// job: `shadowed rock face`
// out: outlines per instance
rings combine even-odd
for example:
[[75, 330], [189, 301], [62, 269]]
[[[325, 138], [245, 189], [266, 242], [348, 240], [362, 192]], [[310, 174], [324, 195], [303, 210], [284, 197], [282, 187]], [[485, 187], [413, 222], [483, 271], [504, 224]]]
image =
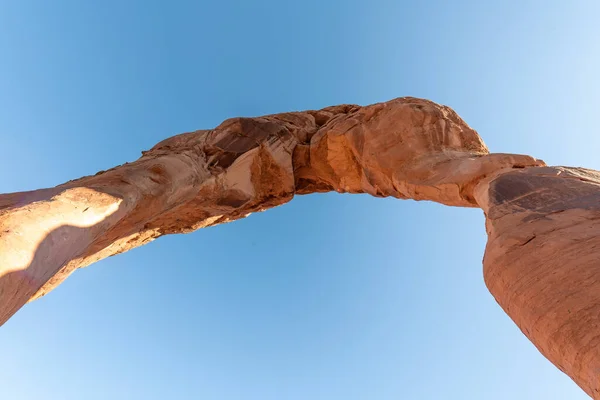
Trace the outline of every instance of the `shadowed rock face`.
[[545, 167], [544, 163], [526, 155], [490, 154], [480, 137], [451, 109], [426, 100], [402, 98], [368, 106], [342, 105], [315, 111], [293, 112], [254, 118], [233, 118], [213, 129], [186, 133], [164, 140], [145, 153], [139, 160], [49, 189], [0, 195], [0, 325], [29, 300], [45, 295], [76, 269], [144, 244], [165, 234], [190, 232], [200, 228], [232, 221], [288, 202], [296, 194], [333, 191], [439, 202], [450, 206], [481, 207], [485, 213], [489, 240], [484, 261], [485, 282], [499, 303], [541, 352], [592, 396], [599, 394], [600, 355], [597, 350], [600, 339], [600, 288], [595, 279], [600, 257], [597, 247], [596, 198], [599, 194], [600, 175], [590, 170]]

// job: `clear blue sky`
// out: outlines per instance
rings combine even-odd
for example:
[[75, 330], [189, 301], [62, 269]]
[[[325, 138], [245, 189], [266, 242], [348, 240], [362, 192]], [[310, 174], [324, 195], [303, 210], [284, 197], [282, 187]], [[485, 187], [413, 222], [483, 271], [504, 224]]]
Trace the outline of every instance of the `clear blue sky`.
[[[497, 305], [483, 284], [481, 262], [486, 238], [481, 210], [442, 207], [431, 203], [329, 194], [298, 197], [287, 205], [235, 223], [178, 236], [170, 236], [79, 271], [48, 296], [25, 307], [0, 329], [0, 398], [10, 400], [200, 399], [209, 400], [586, 399], [582, 391], [539, 354]], [[291, 2], [271, 0], [169, 1], [0, 0], [0, 193], [48, 187], [131, 160], [166, 136], [216, 125], [225, 118], [316, 108], [341, 103], [367, 104], [407, 95], [427, 98], [451, 106], [480, 133], [493, 151], [528, 153], [556, 164], [598, 168], [598, 112], [600, 108], [599, 1], [406, 1], [308, 0]]]

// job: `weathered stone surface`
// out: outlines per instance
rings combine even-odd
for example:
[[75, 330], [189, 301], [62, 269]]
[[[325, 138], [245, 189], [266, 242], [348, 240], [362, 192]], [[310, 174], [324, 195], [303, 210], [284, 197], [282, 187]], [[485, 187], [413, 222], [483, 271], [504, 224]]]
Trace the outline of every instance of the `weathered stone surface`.
[[501, 306], [545, 356], [570, 376], [589, 394], [600, 398], [598, 377], [600, 370], [600, 279], [599, 215], [600, 173], [576, 168], [545, 167], [542, 161], [524, 155], [490, 154], [478, 134], [448, 108], [422, 99], [402, 98], [370, 106], [342, 105], [316, 111], [292, 112], [254, 118], [233, 118], [214, 129], [186, 133], [164, 140], [145, 153], [139, 160], [49, 189], [0, 195], [0, 325], [26, 302], [47, 293], [78, 268], [141, 245], [166, 234], [188, 232], [208, 226], [231, 221], [286, 203], [296, 194], [333, 191], [439, 202], [450, 206], [481, 207], [485, 213], [489, 238], [484, 261], [485, 282]]
[[489, 237], [484, 259], [484, 274], [486, 285], [503, 309], [542, 353], [560, 369], [565, 372], [592, 397], [600, 399], [600, 172], [585, 169], [557, 167], [539, 167], [507, 172], [484, 180], [476, 190], [476, 198], [486, 214], [486, 229]]
[[472, 191], [477, 180], [496, 170], [516, 166], [539, 165], [539, 161], [527, 156], [489, 154], [481, 138], [451, 109], [429, 101], [411, 98], [400, 98], [388, 102], [364, 107], [348, 105], [330, 107], [317, 111], [294, 112], [254, 118], [232, 118], [214, 129], [181, 134], [160, 142], [136, 161], [49, 189], [0, 196], [0, 263], [4, 277], [0, 284], [0, 322], [5, 320], [28, 300], [45, 294], [78, 268], [146, 243], [164, 234], [189, 232], [203, 227], [231, 221], [288, 202], [294, 195], [334, 190], [344, 192], [429, 200], [457, 206], [476, 206]]

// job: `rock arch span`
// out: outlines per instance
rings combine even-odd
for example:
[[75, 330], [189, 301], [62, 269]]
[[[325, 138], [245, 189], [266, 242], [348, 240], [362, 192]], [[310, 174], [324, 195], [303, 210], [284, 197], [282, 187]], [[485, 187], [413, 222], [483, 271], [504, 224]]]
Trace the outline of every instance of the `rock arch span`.
[[291, 112], [253, 118], [232, 118], [213, 129], [185, 133], [164, 140], [142, 155], [141, 159], [48, 189], [0, 195], [0, 325], [6, 321], [24, 304], [49, 292], [78, 268], [144, 244], [166, 234], [182, 233], [238, 219], [288, 202], [295, 196], [317, 192], [367, 193], [374, 196], [435, 201], [449, 206], [478, 207], [484, 211], [488, 238], [483, 265], [486, 285], [499, 304], [546, 358], [572, 378], [590, 396], [600, 399], [600, 172], [580, 168], [550, 167], [530, 156], [490, 153], [478, 134], [451, 109], [427, 100], [406, 97], [368, 106], [342, 105], [302, 112]]

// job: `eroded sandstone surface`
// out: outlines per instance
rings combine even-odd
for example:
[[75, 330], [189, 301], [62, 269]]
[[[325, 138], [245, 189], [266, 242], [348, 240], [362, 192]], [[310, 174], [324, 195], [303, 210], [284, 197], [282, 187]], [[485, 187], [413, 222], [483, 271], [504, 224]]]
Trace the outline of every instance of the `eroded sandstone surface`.
[[542, 161], [526, 155], [490, 154], [481, 137], [451, 109], [426, 100], [406, 97], [368, 106], [343, 105], [317, 110], [284, 113], [254, 118], [232, 118], [213, 129], [185, 133], [166, 139], [132, 162], [48, 189], [0, 195], [0, 325], [28, 301], [48, 293], [76, 269], [149, 242], [165, 234], [182, 233], [230, 221], [286, 203], [296, 195], [332, 191], [434, 201], [451, 206], [483, 208], [489, 238], [484, 261], [484, 280], [501, 306], [543, 354], [578, 383], [590, 395], [599, 396], [600, 350], [600, 281], [597, 277], [600, 264], [598, 210], [600, 175], [594, 171], [572, 168], [546, 167]]
[[476, 190], [476, 197], [485, 214], [488, 237], [484, 260], [484, 276], [487, 287], [504, 310], [541, 352], [561, 370], [566, 373], [593, 398], [600, 398], [600, 172], [578, 168], [551, 167], [539, 167], [508, 171], [485, 179]]

